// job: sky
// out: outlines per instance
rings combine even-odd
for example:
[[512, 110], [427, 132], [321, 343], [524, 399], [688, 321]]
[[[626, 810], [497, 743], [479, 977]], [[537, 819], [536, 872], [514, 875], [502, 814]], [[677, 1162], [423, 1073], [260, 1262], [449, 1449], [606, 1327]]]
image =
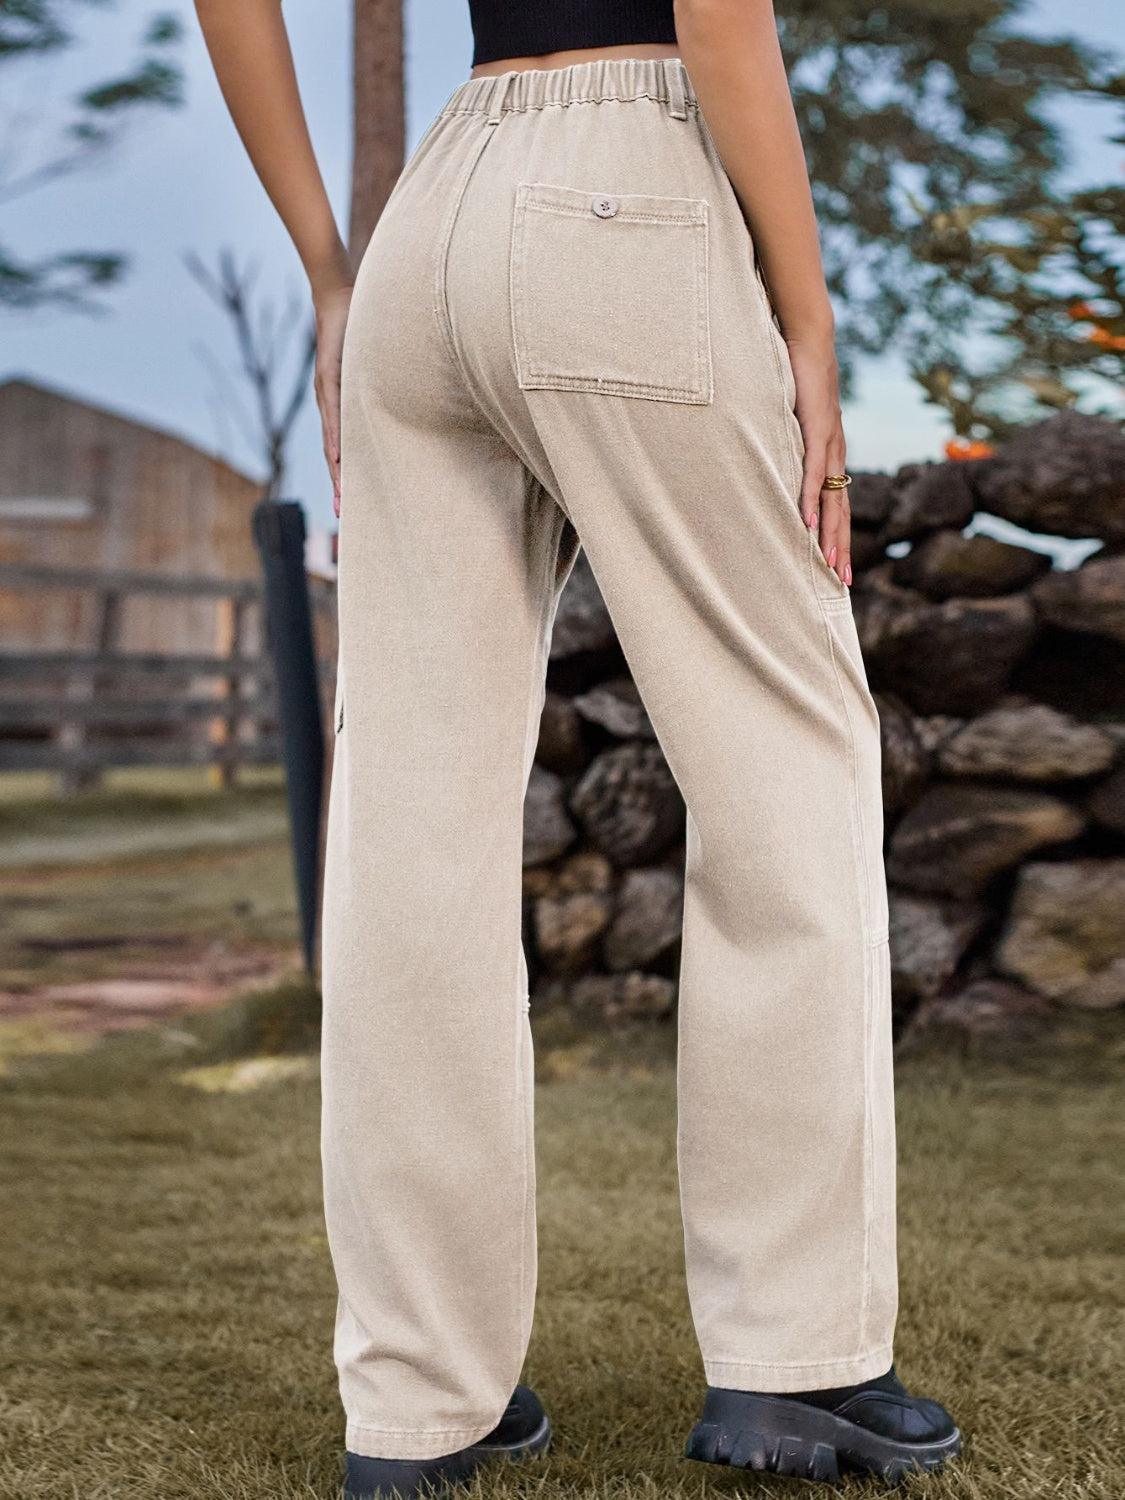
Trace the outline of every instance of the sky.
[[[130, 272], [97, 316], [60, 310], [5, 318], [0, 325], [0, 380], [20, 374], [185, 436], [252, 473], [256, 456], [232, 410], [231, 392], [238, 389], [235, 353], [228, 324], [187, 271], [183, 257], [191, 251], [210, 262], [224, 246], [259, 266], [259, 286], [270, 289], [279, 304], [305, 291], [299, 263], [234, 134], [210, 69], [191, 5], [181, 0], [120, 0], [113, 11], [96, 10], [83, 22], [83, 43], [64, 58], [6, 69], [0, 123], [19, 116], [30, 152], [51, 110], [42, 105], [117, 71], [154, 11], [179, 13], [186, 29], [180, 59], [186, 73], [186, 104], [182, 109], [149, 113], [103, 163], [4, 206], [0, 232], [19, 254], [31, 256], [65, 246], [127, 250]], [[350, 0], [286, 0], [285, 12], [310, 125], [329, 193], [341, 222], [346, 216], [350, 142]], [[948, 432], [941, 414], [925, 405], [899, 363], [885, 356], [862, 367], [857, 395], [845, 412], [850, 468], [892, 468], [903, 462], [938, 457]], [[407, 0], [408, 147], [468, 72], [471, 43], [465, 0]], [[1121, 0], [1032, 0], [1028, 11], [1037, 27], [1125, 51]], [[331, 491], [320, 448], [319, 420], [310, 396], [293, 437], [287, 492], [305, 503], [315, 526], [331, 524]], [[1121, 171], [1122, 150], [1105, 145], [1106, 115], [1071, 103], [1063, 120], [1074, 141], [1074, 176], [1091, 178]]]

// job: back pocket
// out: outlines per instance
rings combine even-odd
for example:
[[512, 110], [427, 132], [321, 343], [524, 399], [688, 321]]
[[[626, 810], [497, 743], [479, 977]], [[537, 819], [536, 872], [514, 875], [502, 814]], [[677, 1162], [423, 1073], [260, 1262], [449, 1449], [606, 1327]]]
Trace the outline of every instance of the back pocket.
[[714, 399], [708, 297], [708, 220], [705, 200], [634, 194], [626, 195], [523, 182], [517, 188], [511, 250], [512, 323], [518, 383], [522, 389], [578, 390], [705, 405]]

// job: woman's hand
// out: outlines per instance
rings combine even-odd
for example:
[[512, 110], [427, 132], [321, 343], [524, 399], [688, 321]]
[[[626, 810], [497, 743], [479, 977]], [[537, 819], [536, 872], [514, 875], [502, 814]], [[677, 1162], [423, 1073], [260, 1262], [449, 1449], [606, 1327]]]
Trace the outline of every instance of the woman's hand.
[[832, 314], [820, 254], [812, 196], [771, 0], [674, 0], [677, 41], [702, 113], [743, 212], [774, 311], [788, 348], [797, 386], [797, 410], [806, 450], [800, 510], [807, 526], [817, 532], [825, 558], [845, 585], [851, 584], [849, 509], [846, 490], [822, 491], [824, 476], [843, 473], [845, 450], [840, 415]]
[[316, 346], [315, 391], [321, 418], [324, 452], [332, 480], [335, 514], [339, 518], [341, 503], [340, 474], [340, 393], [343, 340], [352, 292], [352, 285], [344, 284], [314, 297], [316, 328]]
[[852, 584], [850, 508], [847, 489], [823, 489], [825, 477], [846, 473], [846, 450], [839, 400], [838, 368], [832, 343], [794, 341], [787, 344], [796, 387], [796, 412], [804, 442], [804, 464], [800, 507], [805, 524], [818, 534], [820, 547], [828, 564], [847, 587]]

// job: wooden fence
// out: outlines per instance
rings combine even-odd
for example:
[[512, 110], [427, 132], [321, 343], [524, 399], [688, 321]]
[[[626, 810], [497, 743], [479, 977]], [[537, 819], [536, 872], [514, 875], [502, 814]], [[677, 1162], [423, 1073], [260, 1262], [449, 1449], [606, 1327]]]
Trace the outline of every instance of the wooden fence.
[[[264, 645], [261, 582], [0, 564], [0, 592], [56, 590], [81, 593], [93, 599], [93, 625], [84, 650], [0, 650], [0, 771], [45, 770], [58, 773], [62, 788], [71, 791], [92, 785], [110, 767], [210, 765], [224, 785], [235, 783], [240, 767], [277, 761], [279, 750], [272, 673]], [[122, 650], [124, 609], [134, 594], [213, 602], [215, 610], [214, 652]], [[326, 580], [309, 580], [317, 624], [330, 630], [335, 590]], [[331, 652], [323, 652], [322, 678], [332, 677]]]

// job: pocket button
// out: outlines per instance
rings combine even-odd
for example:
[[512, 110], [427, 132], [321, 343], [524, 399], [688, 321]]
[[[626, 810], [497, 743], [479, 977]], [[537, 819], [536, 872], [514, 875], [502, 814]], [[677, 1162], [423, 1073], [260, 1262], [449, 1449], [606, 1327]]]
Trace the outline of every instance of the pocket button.
[[592, 203], [593, 212], [600, 218], [612, 218], [618, 211], [618, 200], [608, 195], [598, 195], [593, 198]]

